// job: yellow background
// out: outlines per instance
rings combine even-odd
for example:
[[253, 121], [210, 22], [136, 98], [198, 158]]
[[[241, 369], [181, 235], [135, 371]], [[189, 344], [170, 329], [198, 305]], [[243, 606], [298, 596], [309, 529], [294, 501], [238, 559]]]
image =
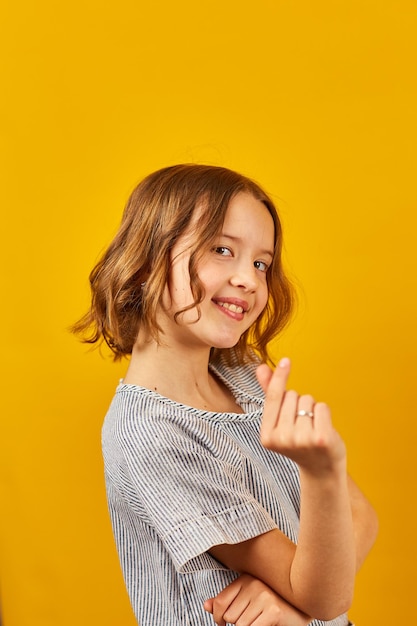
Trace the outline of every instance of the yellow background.
[[65, 330], [88, 306], [87, 272], [116, 230], [125, 200], [136, 182], [153, 169], [177, 162], [195, 161], [228, 166], [259, 180], [277, 199], [285, 225], [287, 265], [300, 287], [299, 316], [274, 350], [293, 359], [292, 386], [331, 403], [337, 426], [348, 443], [350, 470], [379, 511], [381, 528], [378, 542], [358, 578], [356, 598], [351, 615], [360, 626], [414, 623], [415, 516], [416, 366], [416, 116], [417, 6], [414, 0], [353, 1], [209, 0], [205, 1], [78, 0], [62, 3], [49, 0], [4, 0], [0, 9], [1, 83], [1, 282], [2, 372], [0, 459], [1, 479], [1, 573], [4, 626], [132, 626], [134, 622], [122, 582], [107, 515], [100, 448], [100, 429], [105, 410], [125, 365], [113, 365], [106, 354], [90, 353]]

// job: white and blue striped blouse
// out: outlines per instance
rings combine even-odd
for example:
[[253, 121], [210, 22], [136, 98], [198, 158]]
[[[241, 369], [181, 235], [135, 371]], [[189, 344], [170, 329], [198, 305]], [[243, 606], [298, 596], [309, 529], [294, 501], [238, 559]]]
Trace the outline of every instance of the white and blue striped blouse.
[[[216, 595], [237, 576], [209, 555], [208, 551], [213, 545], [242, 542], [277, 527], [296, 543], [298, 533], [300, 492], [298, 468], [291, 460], [263, 448], [258, 438], [264, 396], [254, 373], [256, 365], [230, 366], [220, 360], [210, 367], [232, 392], [244, 413], [212, 413], [186, 406], [137, 385], [119, 384], [104, 423], [102, 437], [108, 505], [124, 578], [139, 626], [214, 626], [213, 617], [203, 610], [203, 601]], [[342, 616], [330, 622], [314, 621], [314, 625], [346, 626], [348, 617]]]

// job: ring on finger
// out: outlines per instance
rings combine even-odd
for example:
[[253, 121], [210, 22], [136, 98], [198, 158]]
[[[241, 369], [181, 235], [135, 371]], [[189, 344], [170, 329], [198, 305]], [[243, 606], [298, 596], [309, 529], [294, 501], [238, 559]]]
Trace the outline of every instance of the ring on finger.
[[311, 411], [304, 410], [300, 410], [296, 413], [296, 417], [300, 417], [305, 416], [312, 418], [314, 417], [314, 413]]

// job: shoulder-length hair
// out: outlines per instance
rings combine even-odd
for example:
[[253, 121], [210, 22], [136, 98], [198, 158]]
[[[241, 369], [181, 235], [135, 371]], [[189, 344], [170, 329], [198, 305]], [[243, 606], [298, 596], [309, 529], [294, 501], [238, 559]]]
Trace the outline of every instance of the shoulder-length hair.
[[266, 206], [273, 219], [275, 227], [275, 244], [273, 260], [267, 272], [269, 299], [263, 312], [252, 326], [241, 337], [234, 350], [241, 364], [256, 351], [262, 359], [269, 361], [268, 344], [279, 333], [289, 320], [293, 304], [293, 289], [282, 268], [282, 229], [278, 214], [273, 202], [255, 182], [244, 176], [222, 167], [193, 164], [183, 164], [164, 168], [148, 176], [135, 188], [126, 205], [119, 230], [112, 242], [90, 274], [92, 298], [91, 307], [85, 316], [72, 326], [72, 332], [82, 335], [84, 342], [93, 344], [104, 340], [113, 351], [115, 360], [130, 354], [140, 329], [160, 344], [162, 331], [157, 322], [157, 313], [162, 304], [162, 296], [169, 277], [172, 248], [188, 227], [197, 206], [201, 208], [195, 228], [189, 263], [190, 283], [194, 301], [186, 310], [196, 307], [199, 314], [199, 305], [204, 297], [204, 290], [198, 276], [198, 262], [202, 253], [210, 248], [221, 230], [229, 203], [239, 192], [249, 193]]

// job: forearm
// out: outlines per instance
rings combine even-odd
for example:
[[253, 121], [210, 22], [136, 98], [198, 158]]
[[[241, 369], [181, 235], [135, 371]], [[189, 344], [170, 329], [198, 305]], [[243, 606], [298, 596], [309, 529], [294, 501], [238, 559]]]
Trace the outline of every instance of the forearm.
[[[355, 574], [363, 563], [376, 538], [378, 530], [378, 520], [374, 509], [355, 483], [343, 470], [338, 479], [333, 478], [327, 482], [322, 479], [317, 480], [301, 470], [300, 475], [302, 491], [299, 538], [291, 569], [291, 586], [297, 593], [297, 605], [310, 608], [310, 614], [318, 616], [328, 601], [330, 612], [336, 607], [337, 612], [343, 612], [349, 609], [353, 594]], [[311, 605], [312, 597], [315, 605]]]
[[378, 531], [378, 519], [375, 511], [353, 480], [348, 475], [348, 485], [350, 497], [353, 520], [356, 549], [356, 572], [361, 567], [366, 557], [373, 545], [376, 539]]
[[270, 531], [240, 544], [215, 546], [210, 551], [213, 556], [232, 570], [246, 572], [261, 580], [292, 605], [307, 614], [326, 619], [346, 611], [350, 606], [355, 570], [364, 559], [375, 538], [377, 525], [375, 513], [370, 505], [350, 478], [342, 474], [338, 481], [330, 481], [330, 486], [322, 479], [313, 481], [301, 471], [302, 492], [300, 530], [298, 546], [277, 530]]
[[310, 614], [323, 619], [330, 619], [348, 610], [352, 602], [356, 567], [356, 554], [355, 537], [347, 476], [344, 469], [318, 477], [301, 470], [300, 474], [301, 486], [301, 504], [299, 537], [290, 571], [290, 583], [295, 595], [297, 605], [308, 609]]
[[307, 626], [311, 621], [310, 617], [287, 602], [263, 582], [249, 575], [245, 574], [240, 576], [215, 597], [207, 600], [204, 604], [204, 609], [213, 614], [214, 622], [220, 626], [226, 626], [226, 623], [235, 624], [261, 624], [265, 626], [275, 626], [279, 624], [283, 626]]

